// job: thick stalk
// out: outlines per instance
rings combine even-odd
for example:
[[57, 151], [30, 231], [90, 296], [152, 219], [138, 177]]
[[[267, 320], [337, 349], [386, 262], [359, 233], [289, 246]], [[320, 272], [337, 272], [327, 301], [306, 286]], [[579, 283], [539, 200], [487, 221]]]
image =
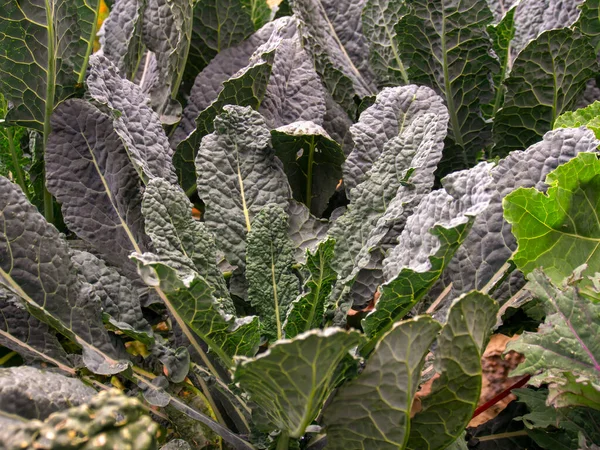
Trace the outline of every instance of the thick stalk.
[[312, 197], [312, 188], [313, 170], [315, 146], [315, 138], [313, 137], [310, 144], [308, 162], [307, 173], [306, 196], [306, 205], [309, 210], [311, 209]]
[[88, 64], [90, 55], [92, 54], [93, 48], [97, 33], [98, 19], [100, 11], [101, 4], [101, 0], [97, 0], [97, 3], [91, 32], [89, 38], [88, 45], [82, 66], [80, 70], [79, 75], [78, 83], [82, 84], [85, 80], [86, 75], [86, 71]]
[[[46, 88], [45, 111], [43, 130], [43, 139], [44, 153], [49, 135], [51, 131], [50, 120], [53, 112], [55, 99], [56, 72], [55, 37], [53, 4], [49, 0], [45, 1], [47, 23], [47, 69]], [[54, 223], [54, 208], [52, 195], [47, 190], [46, 185], [45, 166], [41, 175], [43, 178], [43, 188], [44, 216], [49, 223]]]
[[17, 182], [23, 191], [25, 195], [29, 198], [29, 193], [25, 182], [25, 178], [21, 167], [19, 161], [14, 142], [14, 134], [12, 128], [6, 128], [6, 134], [9, 145], [9, 149], [11, 156], [15, 174]]
[[287, 431], [281, 431], [280, 435], [278, 439], [276, 450], [288, 450], [289, 446], [289, 435]]

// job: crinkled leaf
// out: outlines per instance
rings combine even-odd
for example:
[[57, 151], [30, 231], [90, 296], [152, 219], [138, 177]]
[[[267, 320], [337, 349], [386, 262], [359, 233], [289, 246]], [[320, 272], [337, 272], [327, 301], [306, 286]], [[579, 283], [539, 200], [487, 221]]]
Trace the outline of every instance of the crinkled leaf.
[[235, 380], [249, 395], [250, 399], [259, 406], [267, 421], [277, 429], [287, 431], [292, 438], [298, 438], [303, 435], [307, 427], [316, 417], [325, 399], [333, 387], [335, 370], [351, 348], [361, 342], [361, 335], [355, 331], [346, 331], [335, 328], [329, 328], [325, 330], [313, 330], [302, 334], [291, 340], [280, 340], [265, 352], [253, 359], [241, 359], [236, 369]]
[[85, 281], [91, 285], [95, 294], [100, 298], [104, 320], [128, 336], [149, 346], [155, 341], [151, 327], [144, 317], [141, 308], [139, 295], [129, 279], [120, 274], [117, 270], [106, 265], [105, 262], [90, 253], [82, 251], [73, 251], [71, 255], [72, 260], [79, 273], [84, 277]]
[[494, 19], [485, 1], [478, 0], [442, 0], [435, 2], [424, 0], [406, 0], [403, 17], [396, 26], [397, 39], [401, 54], [409, 67], [408, 74], [411, 82], [432, 87], [445, 98], [450, 118], [449, 135], [441, 168], [443, 174], [457, 169], [472, 167], [479, 159], [480, 152], [489, 144], [491, 136], [491, 125], [482, 118], [481, 108], [493, 98], [494, 91], [490, 78], [499, 68], [498, 60], [491, 54], [492, 44], [486, 28]]
[[170, 342], [157, 335], [155, 343], [151, 349], [152, 355], [157, 357], [157, 358], [164, 366], [163, 370], [168, 379], [175, 383], [180, 383], [184, 381], [189, 372], [191, 359], [190, 354], [187, 348], [182, 346], [176, 348], [172, 347]]
[[119, 71], [120, 75], [128, 79], [133, 80], [143, 59], [142, 25], [145, 2], [141, 0], [116, 0], [107, 19], [103, 22], [100, 34], [101, 53], [112, 62]]
[[556, 118], [561, 114], [573, 108], [579, 97], [585, 89], [587, 81], [593, 76], [598, 69], [595, 50], [590, 44], [588, 38], [570, 29], [558, 29], [544, 32], [520, 52], [511, 69], [509, 77], [505, 82], [506, 90], [504, 105], [498, 112], [494, 120], [494, 155], [505, 156], [512, 150], [522, 150], [537, 142], [545, 133], [553, 128]]
[[293, 273], [292, 268], [294, 261], [294, 246], [287, 233], [288, 221], [287, 213], [279, 206], [270, 204], [261, 209], [253, 220], [247, 236], [246, 275], [248, 282], [248, 298], [252, 305], [258, 312], [261, 323], [262, 334], [272, 341], [283, 338], [283, 324], [291, 304], [296, 298], [299, 292], [299, 284], [297, 276]]
[[[354, 173], [360, 174], [359, 180], [364, 180], [350, 191], [351, 201], [345, 214], [335, 221], [328, 234], [336, 240], [336, 256], [334, 267], [342, 279], [351, 284], [354, 277], [353, 269], [359, 270], [367, 266], [372, 247], [365, 248], [372, 232], [392, 201], [399, 196], [404, 199], [404, 213], [406, 218], [422, 197], [433, 187], [435, 170], [442, 154], [448, 119], [447, 111], [439, 97], [430, 88], [411, 86], [385, 89], [378, 97], [378, 101], [363, 113], [361, 121], [351, 129], [355, 145], [354, 150], [349, 156], [344, 169], [351, 180]], [[370, 299], [379, 283], [368, 285], [365, 294], [355, 291], [359, 302]], [[359, 264], [358, 256], [364, 248], [366, 262]], [[372, 269], [381, 271], [381, 257]], [[373, 142], [379, 143], [381, 154], [376, 154]]]
[[282, 162], [295, 199], [308, 207], [312, 213], [318, 216], [322, 214], [342, 177], [342, 164], [345, 158], [340, 146], [319, 126], [312, 122], [298, 121], [271, 131], [272, 144], [276, 155]]
[[270, 134], [263, 118], [249, 107], [224, 106], [224, 112], [215, 119], [215, 132], [203, 139], [196, 160], [198, 193], [206, 205], [205, 222], [210, 230], [214, 232], [217, 245], [223, 252], [230, 263], [243, 268], [245, 264], [245, 246], [246, 234], [251, 228], [251, 222], [256, 214], [269, 203], [274, 203], [285, 209], [291, 194], [285, 174], [275, 158], [274, 152], [270, 145]]
[[577, 110], [564, 113], [557, 118], [554, 124], [554, 128], [577, 128], [581, 126], [584, 126], [593, 131], [598, 139], [600, 139], [600, 102], [596, 101], [588, 106]]
[[557, 168], [546, 177], [545, 183], [549, 186], [547, 192], [543, 193], [533, 188], [521, 188], [511, 193], [503, 200], [504, 216], [517, 240], [518, 248], [512, 259], [523, 273], [527, 274], [536, 268], [543, 268], [548, 277], [556, 283], [560, 283], [582, 265], [587, 264], [586, 269], [579, 274], [584, 277], [590, 276], [600, 271], [600, 258], [597, 253], [600, 242], [600, 199], [598, 195], [600, 191], [600, 161], [595, 153], [581, 153], [575, 158]]
[[585, 0], [581, 5], [581, 10], [578, 22], [576, 23], [576, 27], [585, 35], [589, 38], [590, 42], [598, 54], [600, 51], [600, 0]]
[[185, 78], [193, 80], [209, 63], [218, 53], [238, 44], [250, 36], [255, 31], [250, 9], [244, 7], [244, 0], [198, 0], [193, 7], [193, 25], [188, 59], [185, 69]]
[[296, 249], [295, 256], [295, 261], [299, 263], [306, 263], [307, 250], [314, 251], [321, 241], [325, 240], [327, 236], [329, 222], [325, 219], [318, 219], [313, 216], [305, 205], [290, 199], [287, 211], [289, 215], [289, 226], [288, 233]]
[[422, 408], [411, 421], [411, 429], [407, 449], [421, 450], [426, 449], [444, 449], [459, 437], [470, 420], [479, 400], [482, 381], [481, 359], [496, 319], [498, 304], [491, 298], [478, 292], [471, 292], [457, 300], [450, 309], [446, 324], [437, 340], [437, 346], [434, 351], [436, 371], [441, 375], [433, 383], [430, 394], [422, 399]]
[[368, 0], [362, 12], [362, 18], [364, 34], [370, 43], [370, 61], [373, 71], [377, 74], [378, 85], [400, 85], [409, 83], [408, 74], [398, 46], [397, 35], [395, 26], [404, 13], [403, 8], [405, 0]]
[[181, 439], [175, 439], [170, 441], [159, 449], [162, 450], [192, 450], [192, 449], [189, 444], [185, 441]]
[[58, 106], [52, 119], [53, 130], [48, 140], [46, 151], [46, 173], [48, 189], [62, 205], [63, 216], [71, 231], [90, 243], [112, 263], [125, 269], [127, 273], [136, 275], [135, 265], [129, 261], [129, 254], [134, 251], [140, 252], [147, 240], [144, 234], [141, 210], [141, 183], [123, 145], [113, 127], [111, 119], [89, 103], [78, 99], [72, 99]]
[[192, 216], [192, 205], [183, 191], [177, 186], [173, 185], [162, 179], [153, 179], [147, 185], [143, 198], [142, 210], [145, 220], [145, 229], [152, 241], [153, 251], [163, 261], [180, 272], [183, 278], [190, 276], [195, 272], [202, 276], [215, 290], [215, 295], [225, 311], [229, 313], [235, 312], [223, 275], [217, 266], [217, 251], [213, 234], [209, 232], [205, 224], [196, 220]]
[[142, 28], [142, 37], [147, 49], [155, 55], [157, 73], [148, 91], [152, 106], [158, 113], [163, 123], [172, 124], [178, 122], [182, 110], [176, 98], [184, 72], [191, 40], [193, 15], [193, 0], [146, 0]]
[[0, 6], [0, 91], [12, 105], [6, 117], [7, 122], [29, 127], [45, 133], [49, 132], [49, 119], [54, 106], [75, 93], [77, 85], [83, 81], [96, 30], [97, 16], [99, 0], [76, 1], [70, 0], [29, 0], [18, 2], [11, 0], [1, 0]]
[[[290, 2], [293, 12], [300, 22], [300, 30], [305, 48], [314, 60], [315, 67], [326, 87], [333, 97], [348, 113], [353, 114], [356, 108], [354, 101], [354, 96], [364, 97], [374, 93], [374, 89], [371, 83], [359, 70], [356, 62], [352, 60], [338, 33], [341, 27], [347, 26], [348, 20], [338, 24], [338, 30], [333, 22], [336, 18], [332, 12], [346, 8], [355, 8], [355, 2], [344, 1], [342, 5], [336, 6], [334, 2], [323, 2], [319, 0], [295, 0]], [[350, 19], [356, 24], [354, 33], [358, 33], [360, 25], [357, 14]], [[346, 45], [357, 45], [357, 39], [345, 37]], [[326, 5], [330, 5], [330, 11], [328, 16]]]
[[258, 318], [253, 316], [239, 319], [224, 313], [213, 295], [213, 289], [203, 278], [198, 275], [184, 279], [180, 279], [175, 269], [161, 262], [154, 254], [138, 255], [133, 258], [138, 262], [139, 270], [148, 284], [160, 287], [172, 309], [198, 337], [208, 344], [209, 348], [216, 353], [227, 367], [232, 366], [232, 358], [236, 355], [251, 356], [255, 354], [260, 339]]
[[27, 366], [0, 368], [0, 410], [5, 413], [12, 414], [27, 419], [36, 419], [43, 420], [53, 413], [72, 406], [76, 406], [87, 402], [95, 393], [94, 389], [86, 385], [78, 379], [65, 376], [57, 373], [41, 370]]
[[[546, 134], [541, 142], [534, 145], [524, 152], [513, 152], [510, 156], [499, 162], [492, 172], [494, 193], [489, 205], [476, 219], [471, 232], [464, 243], [458, 250], [442, 276], [441, 281], [432, 293], [431, 301], [452, 282], [452, 288], [446, 298], [450, 300], [470, 290], [483, 288], [510, 258], [516, 248], [516, 241], [511, 232], [511, 227], [503, 220], [502, 200], [507, 194], [520, 187], [536, 187], [539, 191], [544, 189], [546, 176], [559, 165], [568, 161], [581, 152], [595, 152], [598, 142], [590, 130], [582, 129], [560, 129]], [[524, 284], [521, 274], [514, 274], [495, 294], [504, 299], [517, 292]]]
[[550, 279], [538, 269], [529, 275], [530, 282], [527, 287], [536, 297], [542, 300], [547, 314], [544, 322], [537, 332], [525, 332], [518, 339], [507, 346], [507, 351], [514, 350], [523, 354], [527, 357], [512, 374], [517, 375], [528, 373], [534, 375], [529, 383], [535, 385], [548, 384], [550, 392], [548, 403], [557, 407], [576, 405], [589, 406], [599, 409], [600, 403], [600, 344], [597, 338], [599, 325], [597, 320], [600, 316], [600, 306], [581, 295], [578, 288], [570, 286], [562, 288], [553, 285]]
[[53, 330], [50, 329], [46, 323], [40, 321], [28, 313], [24, 306], [20, 304], [17, 297], [0, 285], [0, 345], [17, 352], [27, 361], [42, 361], [51, 363], [69, 373], [71, 364], [65, 351], [60, 344]]
[[475, 219], [489, 204], [492, 194], [491, 163], [481, 163], [474, 168], [467, 171], [456, 172], [443, 180], [444, 189], [431, 192], [419, 204], [408, 220], [399, 238], [398, 245], [390, 251], [383, 263], [383, 271], [386, 282], [381, 289], [381, 295], [374, 310], [363, 320], [363, 329], [372, 342], [369, 347], [398, 320], [408, 313], [412, 308], [429, 290], [438, 278], [468, 234]]
[[302, 333], [318, 327], [322, 324], [326, 300], [329, 296], [338, 276], [331, 266], [334, 255], [335, 240], [329, 239], [320, 244], [314, 252], [308, 251], [305, 266], [310, 275], [304, 286], [304, 293], [297, 298], [290, 306], [284, 326], [286, 338], [292, 338]]
[[105, 374], [118, 373], [127, 367], [127, 362], [117, 360], [117, 353], [100, 318], [100, 303], [91, 286], [83, 282], [77, 273], [70, 259], [68, 245], [53, 225], [48, 224], [34, 206], [29, 203], [20, 189], [4, 177], [0, 177], [0, 231], [0, 273], [0, 282], [19, 297], [30, 313], [40, 320], [50, 325], [82, 348], [84, 362], [94, 373]]
[[106, 57], [94, 55], [90, 59], [90, 69], [87, 79], [88, 90], [93, 99], [102, 105], [106, 105], [111, 112], [115, 131], [120, 137], [132, 163], [139, 175], [145, 182], [152, 178], [159, 177], [175, 182], [175, 172], [171, 161], [172, 151], [157, 114], [151, 109], [146, 95], [139, 86], [121, 77], [112, 63]]
[[392, 329], [384, 335], [368, 360], [366, 367], [357, 378], [342, 386], [336, 394], [332, 403], [325, 408], [324, 417], [329, 445], [333, 449], [385, 449], [394, 450], [405, 446], [409, 435], [411, 409], [414, 397], [419, 385], [420, 376], [425, 357], [441, 326], [428, 316], [422, 316], [408, 321], [396, 323]]

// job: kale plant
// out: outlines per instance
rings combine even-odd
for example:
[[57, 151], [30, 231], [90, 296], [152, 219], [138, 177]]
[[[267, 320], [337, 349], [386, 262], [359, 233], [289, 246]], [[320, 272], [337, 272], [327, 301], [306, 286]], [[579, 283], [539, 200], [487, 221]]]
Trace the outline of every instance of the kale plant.
[[[427, 449], [466, 448], [465, 431], [478, 403], [482, 384], [481, 357], [493, 330], [501, 325], [506, 311], [534, 300], [544, 307], [539, 331], [525, 333], [511, 346], [528, 358], [517, 370], [540, 390], [522, 390], [519, 395], [531, 412], [521, 419], [531, 440], [545, 449], [556, 438], [582, 449], [600, 445], [596, 424], [600, 407], [600, 351], [595, 337], [599, 327], [600, 163], [597, 156], [600, 111], [596, 83], [600, 45], [600, 1], [528, 0], [289, 0], [273, 8], [264, 0], [117, 0], [99, 30], [100, 0], [0, 0], [0, 111], [4, 117], [0, 138], [0, 333], [0, 344], [24, 363], [0, 369], [0, 442], [5, 448], [132, 449]], [[430, 394], [415, 402], [420, 385], [433, 377]], [[92, 53], [97, 34], [102, 48]]]

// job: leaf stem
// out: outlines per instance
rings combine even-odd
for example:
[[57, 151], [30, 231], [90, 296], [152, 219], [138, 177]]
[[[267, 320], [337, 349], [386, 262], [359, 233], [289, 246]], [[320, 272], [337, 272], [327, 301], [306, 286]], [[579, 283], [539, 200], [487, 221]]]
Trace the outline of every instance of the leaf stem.
[[4, 365], [11, 359], [18, 354], [16, 353], [18, 352], [12, 351], [8, 353], [1, 358], [0, 359], [0, 366], [2, 366]]
[[519, 430], [521, 431], [508, 432], [491, 435], [481, 437], [477, 437], [474, 439], [476, 439], [480, 442], [490, 441], [500, 439], [516, 437], [523, 436], [527, 436], [527, 432], [524, 430]]
[[312, 197], [312, 184], [313, 174], [314, 154], [316, 145], [315, 142], [315, 137], [313, 136], [310, 143], [308, 161], [307, 173], [306, 194], [306, 205], [309, 210], [311, 209]]
[[9, 150], [11, 155], [12, 161], [14, 167], [14, 171], [16, 176], [17, 182], [29, 200], [30, 196], [25, 182], [25, 178], [16, 152], [16, 148], [14, 142], [14, 136], [13, 129], [10, 127], [6, 129], [6, 134], [9, 146]]
[[[56, 69], [56, 60], [54, 18], [53, 4], [49, 0], [45, 0], [45, 5], [48, 29], [47, 30], [47, 61], [48, 65], [46, 83], [45, 111], [43, 129], [43, 138], [44, 154], [49, 135], [51, 131], [50, 119], [53, 112], [55, 99]], [[52, 195], [47, 190], [46, 184], [45, 163], [41, 175], [43, 180], [42, 187], [43, 192], [44, 214], [47, 221], [52, 224], [54, 223], [54, 208]]]
[[289, 435], [287, 431], [282, 430], [278, 439], [277, 444], [276, 450], [288, 450], [289, 446]]
[[89, 58], [92, 53], [97, 31], [98, 23], [98, 19], [100, 11], [101, 4], [101, 0], [94, 0], [97, 2], [93, 20], [92, 29], [89, 38], [88, 44], [82, 65], [81, 70], [80, 68], [78, 83], [82, 84], [85, 81], [87, 65], [88, 67]]

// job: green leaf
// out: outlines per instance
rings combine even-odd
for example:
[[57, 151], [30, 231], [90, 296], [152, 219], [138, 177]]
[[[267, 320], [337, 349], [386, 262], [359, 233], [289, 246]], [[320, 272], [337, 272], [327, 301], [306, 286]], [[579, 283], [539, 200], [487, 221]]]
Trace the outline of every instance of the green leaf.
[[482, 163], [468, 171], [456, 172], [443, 180], [444, 189], [431, 192], [421, 202], [406, 222], [406, 226], [400, 235], [397, 246], [392, 249], [383, 262], [383, 270], [386, 282], [381, 288], [381, 295], [374, 310], [363, 320], [363, 328], [366, 334], [371, 340], [368, 346], [362, 351], [366, 354], [372, 348], [381, 335], [391, 328], [393, 323], [403, 318], [413, 307], [431, 288], [449, 262], [456, 250], [466, 238], [477, 215], [489, 205], [492, 193], [491, 164]]
[[503, 202], [505, 218], [512, 226], [512, 231], [518, 242], [518, 248], [512, 259], [521, 271], [528, 274], [537, 268], [543, 268], [546, 274], [556, 283], [560, 283], [581, 265], [587, 264], [587, 268], [581, 273], [584, 277], [600, 271], [600, 258], [597, 253], [600, 243], [600, 163], [595, 153], [581, 153], [575, 158], [557, 168], [546, 177], [546, 183], [549, 187], [545, 194], [533, 188], [521, 188], [506, 196]]
[[582, 126], [584, 126], [593, 131], [597, 138], [600, 139], [600, 102], [597, 101], [585, 107], [571, 112], [566, 112], [557, 118], [554, 124], [554, 129], [561, 128], [576, 128]]
[[205, 279], [197, 275], [182, 279], [174, 268], [164, 263], [155, 255], [147, 253], [143, 255], [136, 254], [132, 256], [137, 262], [143, 278], [149, 285], [159, 287], [166, 296], [165, 300], [181, 318], [189, 328], [194, 333], [208, 345], [210, 350], [217, 355], [226, 367], [233, 367], [233, 357], [237, 355], [248, 356], [253, 356], [257, 350], [260, 338], [258, 317], [252, 316], [239, 319], [224, 313], [213, 295], [213, 288], [207, 283]]
[[247, 237], [246, 278], [249, 284], [248, 291], [248, 299], [258, 312], [261, 322], [262, 334], [272, 341], [283, 338], [283, 324], [291, 304], [296, 298], [299, 292], [299, 280], [292, 270], [294, 262], [294, 246], [287, 233], [288, 225], [288, 216], [282, 208], [276, 205], [270, 204], [262, 209], [252, 221], [252, 227]]
[[394, 324], [393, 328], [383, 336], [368, 361], [366, 367], [357, 378], [342, 386], [336, 394], [331, 404], [325, 408], [324, 417], [328, 440], [328, 448], [335, 449], [359, 448], [364, 449], [393, 449], [404, 448], [409, 437], [411, 407], [419, 384], [421, 372], [425, 357], [441, 326], [428, 316], [421, 316], [411, 320]]
[[580, 6], [581, 10], [578, 22], [574, 25], [579, 31], [589, 38], [591, 45], [595, 48], [596, 54], [600, 53], [600, 0], [587, 0]]
[[291, 438], [300, 438], [305, 432], [306, 428], [316, 417], [321, 408], [323, 402], [333, 389], [335, 370], [351, 349], [362, 341], [360, 334], [355, 331], [346, 331], [335, 328], [329, 328], [325, 330], [315, 330], [302, 334], [291, 340], [286, 339], [276, 343], [265, 352], [253, 359], [241, 359], [236, 369], [234, 381], [249, 394], [251, 400], [259, 406], [269, 422], [274, 428], [288, 432]]
[[20, 189], [4, 177], [0, 177], [0, 238], [0, 282], [18, 296], [29, 312], [38, 319], [50, 325], [83, 349], [83, 361], [90, 370], [99, 374], [114, 374], [127, 369], [127, 361], [118, 360], [118, 353], [100, 319], [101, 315], [98, 297], [94, 295], [91, 286], [83, 282], [77, 273], [69, 256], [69, 250], [66, 242], [52, 225], [48, 224], [34, 206], [29, 203]]
[[50, 131], [50, 116], [55, 106], [75, 93], [77, 84], [83, 82], [96, 31], [99, 0], [76, 1], [72, 0], [29, 0], [18, 2], [11, 0], [1, 0], [0, 6], [0, 91], [12, 105], [6, 117], [7, 123], [33, 128], [48, 135]]
[[153, 252], [159, 256], [161, 260], [179, 271], [183, 279], [196, 273], [203, 277], [215, 290], [215, 295], [223, 308], [228, 313], [236, 313], [223, 276], [217, 265], [217, 252], [214, 235], [207, 228], [205, 224], [196, 220], [192, 216], [192, 205], [183, 191], [177, 186], [173, 185], [162, 179], [157, 178], [150, 181], [147, 186], [143, 196], [142, 212], [144, 216], [146, 233], [152, 240]]
[[580, 294], [578, 287], [568, 286], [560, 288], [553, 284], [550, 278], [539, 270], [535, 270], [529, 276], [530, 281], [527, 287], [536, 297], [543, 301], [546, 312], [546, 318], [537, 333], [525, 332], [518, 339], [507, 346], [507, 351], [514, 350], [525, 355], [526, 359], [512, 374], [516, 375], [529, 374], [533, 375], [529, 383], [535, 385], [548, 384], [549, 390], [548, 404], [557, 407], [580, 405], [600, 409], [600, 344], [597, 337], [599, 330], [600, 306]]
[[287, 179], [270, 146], [270, 133], [263, 118], [249, 107], [243, 107], [228, 105], [223, 108], [223, 113], [216, 118], [214, 124], [215, 131], [203, 139], [196, 160], [196, 168], [198, 176], [198, 191], [200, 198], [206, 203], [205, 222], [210, 230], [214, 232], [218, 249], [223, 251], [228, 261], [242, 269], [245, 265], [245, 246], [246, 234], [251, 230], [251, 222], [259, 211], [269, 203], [274, 203], [285, 209], [291, 194]]
[[[552, 129], [558, 116], [573, 107], [585, 89], [587, 81], [594, 75], [598, 68], [595, 49], [590, 45], [589, 39], [578, 32], [567, 28], [545, 31], [520, 52], [511, 69], [509, 78], [505, 81], [506, 91], [504, 106], [498, 112], [494, 121], [494, 155], [505, 156], [512, 150], [522, 150], [537, 142], [548, 131]], [[531, 83], [532, 78], [537, 81]]]
[[481, 358], [496, 320], [498, 304], [488, 296], [477, 292], [471, 292], [455, 301], [450, 310], [446, 324], [437, 340], [437, 347], [434, 351], [436, 371], [441, 375], [433, 382], [431, 394], [422, 399], [422, 408], [411, 421], [411, 429], [407, 449], [421, 450], [426, 449], [444, 449], [455, 441], [462, 433], [470, 420], [479, 400], [482, 380]]
[[373, 70], [377, 76], [379, 85], [396, 85], [409, 84], [408, 73], [398, 46], [397, 35], [395, 26], [402, 17], [405, 0], [368, 0], [365, 5], [362, 14], [363, 31], [370, 44], [370, 61]]
[[236, 45], [250, 36], [255, 30], [252, 18], [252, 11], [245, 6], [243, 0], [198, 0], [193, 6], [193, 25], [191, 37], [191, 43], [184, 78], [192, 81], [201, 72], [218, 53]]
[[282, 161], [295, 199], [308, 207], [313, 214], [320, 216], [327, 207], [330, 198], [333, 194], [342, 177], [342, 164], [345, 158], [340, 146], [319, 126], [312, 122], [298, 121], [271, 131], [271, 137], [276, 156]]
[[318, 327], [322, 324], [326, 300], [329, 296], [338, 276], [331, 266], [334, 255], [335, 240], [328, 239], [320, 244], [314, 252], [307, 251], [307, 260], [305, 267], [310, 274], [304, 286], [304, 293], [291, 304], [284, 326], [286, 338], [292, 338], [302, 333]]
[[172, 160], [176, 168], [180, 184], [189, 195], [195, 191], [196, 175], [193, 164], [196, 158], [203, 137], [215, 130], [214, 123], [215, 119], [223, 110], [226, 105], [248, 106], [256, 109], [264, 97], [271, 72], [273, 53], [263, 55], [265, 59], [261, 59], [225, 82], [216, 99], [198, 115], [195, 121], [195, 129], [182, 141], [178, 145]]
[[311, 215], [308, 209], [305, 205], [294, 200], [290, 200], [287, 211], [289, 215], [289, 223], [288, 234], [293, 242], [296, 249], [295, 256], [296, 263], [305, 264], [307, 257], [307, 250], [314, 252], [320, 243], [326, 239], [329, 225], [328, 219], [318, 219]]
[[250, 16], [255, 29], [257, 30], [263, 26], [270, 18], [272, 12], [266, 0], [240, 0], [243, 6], [246, 10], [250, 12]]
[[481, 108], [493, 98], [494, 92], [490, 77], [499, 70], [497, 59], [491, 55], [491, 41], [486, 28], [494, 19], [485, 1], [477, 0], [442, 0], [435, 2], [424, 0], [407, 0], [401, 14], [404, 15], [395, 27], [399, 50], [409, 68], [408, 73], [410, 81], [417, 84], [429, 86], [445, 98], [450, 117], [449, 135], [440, 169], [445, 174], [457, 169], [472, 167], [478, 161], [481, 150], [489, 144], [491, 136], [491, 126], [483, 119]]
[[128, 258], [133, 251], [141, 252], [148, 240], [144, 233], [141, 207], [140, 180], [119, 137], [113, 127], [111, 119], [88, 102], [78, 99], [70, 99], [57, 107], [52, 119], [53, 130], [48, 140], [45, 157], [48, 189], [62, 205], [63, 216], [71, 231], [81, 238], [89, 242], [109, 261], [133, 277], [137, 274], [135, 266]]

